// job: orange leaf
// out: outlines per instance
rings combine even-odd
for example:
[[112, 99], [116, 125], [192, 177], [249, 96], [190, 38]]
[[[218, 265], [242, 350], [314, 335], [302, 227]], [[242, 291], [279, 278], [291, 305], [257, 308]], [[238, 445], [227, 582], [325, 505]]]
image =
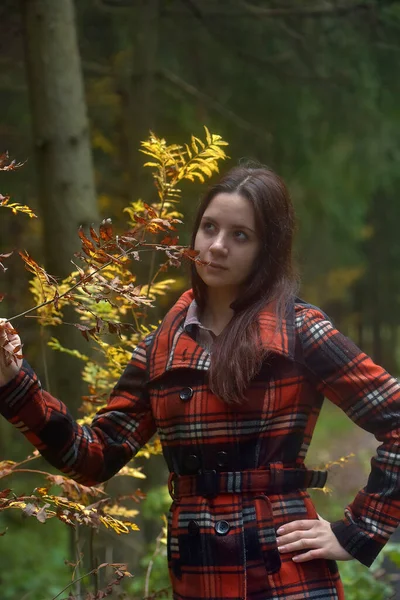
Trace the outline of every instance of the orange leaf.
[[147, 211], [149, 218], [154, 218], [158, 216], [157, 212], [152, 207], [145, 203], [144, 202], [144, 206]]
[[147, 224], [148, 220], [141, 216], [136, 213], [135, 212], [134, 217], [135, 221], [141, 224]]
[[103, 241], [108, 241], [113, 238], [112, 231], [112, 223], [111, 219], [107, 218], [109, 219], [105, 219], [101, 222], [99, 230], [100, 236]]
[[173, 246], [177, 245], [179, 238], [177, 237], [171, 238], [173, 237], [167, 236], [159, 243], [163, 244]]
[[94, 252], [96, 248], [95, 247], [92, 241], [87, 238], [85, 234], [82, 226], [80, 226], [78, 232], [78, 234], [82, 242], [82, 247], [84, 251], [90, 255], [89, 251]]
[[185, 248], [182, 253], [183, 255], [188, 257], [189, 258], [194, 258], [198, 256], [199, 252], [190, 248]]
[[100, 239], [98, 235], [92, 226], [90, 228], [90, 234], [92, 238], [95, 242], [98, 246], [100, 242]]

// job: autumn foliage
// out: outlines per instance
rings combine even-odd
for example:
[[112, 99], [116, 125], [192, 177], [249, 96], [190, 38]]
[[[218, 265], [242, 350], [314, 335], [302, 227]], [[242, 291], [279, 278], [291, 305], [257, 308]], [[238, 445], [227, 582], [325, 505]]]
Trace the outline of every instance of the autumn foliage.
[[[141, 152], [151, 159], [143, 166], [151, 168], [159, 201], [149, 204], [139, 199], [124, 209], [127, 219], [127, 229], [120, 234], [115, 231], [110, 219], [104, 219], [99, 226], [91, 226], [87, 232], [81, 227], [78, 232], [82, 248], [71, 259], [73, 271], [61, 281], [55, 274], [50, 274], [25, 250], [18, 250], [19, 256], [31, 275], [30, 290], [35, 304], [19, 315], [5, 315], [13, 325], [23, 317], [34, 314], [40, 327], [65, 325], [64, 312], [66, 305], [73, 308], [77, 319], [71, 325], [96, 347], [96, 360], [74, 349], [63, 347], [55, 336], [50, 339], [49, 345], [53, 350], [74, 355], [82, 361], [82, 376], [89, 392], [82, 399], [80, 424], [90, 423], [93, 415], [106, 400], [110, 391], [129, 360], [132, 350], [144, 336], [156, 327], [149, 319], [149, 309], [155, 305], [158, 296], [166, 294], [176, 280], [165, 274], [171, 267], [176, 269], [185, 260], [196, 260], [196, 252], [179, 244], [178, 226], [182, 225], [182, 216], [178, 206], [181, 194], [180, 186], [184, 180], [204, 182], [218, 170], [218, 162], [227, 158], [223, 148], [226, 144], [219, 135], [211, 134], [205, 127], [205, 140], [192, 136], [189, 144], [171, 145], [153, 134], [141, 144]], [[0, 461], [0, 478], [5, 485], [0, 491], [0, 512], [11, 509], [17, 509], [43, 523], [48, 519], [55, 518], [70, 527], [110, 528], [118, 534], [127, 534], [137, 529], [134, 519], [143, 496], [140, 490], [116, 501], [104, 491], [104, 485], [86, 487], [62, 475], [56, 475], [35, 469], [34, 463], [40, 453], [36, 451], [21, 462], [6, 460]], [[43, 476], [44, 484], [29, 493], [17, 496], [6, 485], [8, 476], [29, 472]], [[135, 274], [135, 263], [142, 260], [143, 252], [162, 257], [159, 266], [153, 266], [146, 283], [140, 283]], [[13, 213], [37, 217], [29, 207], [10, 201], [10, 197], [0, 195], [0, 208], [11, 209]], [[117, 476], [144, 478], [144, 474], [132, 463], [123, 467]], [[160, 441], [156, 439], [145, 446], [138, 455], [147, 457], [161, 452]], [[22, 167], [3, 153], [0, 157], [0, 171], [10, 171]], [[111, 587], [130, 574], [123, 565], [112, 565], [116, 575]], [[0, 255], [0, 270], [6, 271], [6, 262], [13, 252], [5, 252]], [[20, 346], [13, 354], [7, 353], [7, 360], [14, 360], [23, 352]], [[166, 528], [159, 540], [165, 543]], [[0, 303], [6, 292], [0, 289]], [[110, 334], [117, 336], [110, 344]], [[133, 509], [126, 506], [125, 501], [129, 502]], [[52, 491], [55, 486], [59, 493]]]

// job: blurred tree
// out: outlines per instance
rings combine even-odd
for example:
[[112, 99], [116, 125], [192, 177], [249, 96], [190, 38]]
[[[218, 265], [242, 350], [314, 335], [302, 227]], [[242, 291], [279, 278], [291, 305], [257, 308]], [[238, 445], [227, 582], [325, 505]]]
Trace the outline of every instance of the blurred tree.
[[[98, 215], [87, 114], [76, 31], [73, 0], [54, 1], [48, 0], [21, 0], [26, 67], [29, 90], [37, 171], [38, 195], [43, 223], [43, 236], [46, 269], [54, 276], [64, 276], [71, 271], [71, 259], [79, 246], [77, 232], [80, 225], [86, 226], [98, 220]], [[79, 404], [83, 389], [79, 372], [73, 359], [67, 365], [64, 357], [55, 356], [51, 379], [52, 389], [73, 408]], [[67, 327], [60, 337], [66, 347], [82, 347], [82, 339], [79, 333]]]

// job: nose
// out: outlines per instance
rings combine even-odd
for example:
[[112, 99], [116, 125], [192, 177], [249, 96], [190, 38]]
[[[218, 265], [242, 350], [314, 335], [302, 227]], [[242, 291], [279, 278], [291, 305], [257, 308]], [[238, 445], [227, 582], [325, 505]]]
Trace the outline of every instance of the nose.
[[225, 255], [226, 254], [228, 250], [226, 244], [225, 238], [223, 232], [220, 232], [218, 236], [216, 236], [212, 242], [212, 243], [209, 248], [210, 252], [216, 254], [221, 254]]

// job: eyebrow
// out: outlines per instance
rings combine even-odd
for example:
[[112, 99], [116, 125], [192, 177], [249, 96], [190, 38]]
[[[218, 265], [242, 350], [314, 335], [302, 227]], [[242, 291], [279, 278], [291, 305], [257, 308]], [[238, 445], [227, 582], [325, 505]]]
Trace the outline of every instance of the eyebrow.
[[[238, 224], [232, 224], [231, 227], [233, 229], [245, 229], [255, 234], [257, 232], [252, 229], [244, 225]], [[213, 218], [212, 217], [203, 215], [202, 219], [200, 220], [206, 220], [210, 221], [215, 224], [218, 225], [218, 221]]]

